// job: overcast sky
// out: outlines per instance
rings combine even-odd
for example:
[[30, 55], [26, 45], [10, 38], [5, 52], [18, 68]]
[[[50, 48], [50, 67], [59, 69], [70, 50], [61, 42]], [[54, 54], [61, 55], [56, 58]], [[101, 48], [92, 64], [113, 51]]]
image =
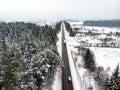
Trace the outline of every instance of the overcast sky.
[[120, 0], [0, 0], [0, 20], [34, 20], [55, 19], [90, 19], [120, 19]]

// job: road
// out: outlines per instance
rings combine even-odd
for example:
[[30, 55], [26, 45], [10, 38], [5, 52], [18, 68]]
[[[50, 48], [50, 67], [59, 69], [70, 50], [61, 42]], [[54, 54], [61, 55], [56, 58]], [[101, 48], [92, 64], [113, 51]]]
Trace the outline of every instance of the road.
[[63, 23], [61, 24], [62, 26], [61, 25], [62, 33], [62, 58], [64, 62], [64, 67], [62, 69], [62, 90], [73, 90], [73, 88], [72, 81], [70, 81], [68, 80], [68, 76], [71, 77], [71, 74], [69, 66], [68, 57], [66, 45], [64, 42], [65, 38], [64, 30], [65, 28]]

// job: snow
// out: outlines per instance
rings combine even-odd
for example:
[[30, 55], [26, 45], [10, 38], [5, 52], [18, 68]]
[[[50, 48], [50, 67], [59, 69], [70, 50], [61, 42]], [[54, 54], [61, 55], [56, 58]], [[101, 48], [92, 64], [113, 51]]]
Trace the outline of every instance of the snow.
[[112, 39], [116, 40], [118, 39], [114, 36], [111, 36]]
[[83, 24], [82, 20], [81, 22], [69, 22], [71, 26], [72, 25], [82, 25]]
[[106, 34], [102, 34], [102, 36], [101, 34], [99, 38], [103, 39], [107, 37], [107, 35]]
[[112, 32], [113, 33], [120, 32], [120, 28], [107, 27], [99, 27], [95, 26], [97, 27], [93, 26], [85, 26], [85, 29], [91, 29], [92, 31], [92, 29], [96, 30], [100, 33], [108, 33]]
[[63, 70], [61, 70], [57, 72], [56, 71], [55, 80], [52, 87], [53, 89], [54, 90], [62, 90], [62, 72], [61, 71]]
[[88, 72], [84, 67], [84, 64], [81, 56], [78, 56], [77, 59], [76, 66], [76, 70], [78, 75], [81, 88], [81, 90], [89, 90], [87, 89], [92, 88], [92, 90], [100, 90], [98, 85], [97, 84], [97, 83], [94, 79], [93, 75]]
[[[65, 40], [67, 47], [69, 59], [71, 72], [73, 83], [74, 89], [77, 90], [87, 90], [92, 87], [92, 90], [101, 90], [101, 88], [98, 84], [94, 79], [94, 76], [88, 71], [84, 68], [84, 64], [82, 60], [82, 57], [81, 56], [77, 56], [77, 49], [74, 47], [79, 46], [80, 46], [80, 44], [76, 39], [76, 37], [69, 37], [69, 33], [65, 30], [65, 32], [66, 40]], [[94, 53], [97, 66], [101, 66], [105, 68], [104, 69], [106, 72], [108, 69], [108, 67], [110, 67], [110, 71], [106, 73], [110, 74], [114, 70], [118, 63], [119, 62], [120, 64], [120, 49], [118, 48], [105, 48], [101, 47], [103, 48], [97, 47], [90, 47], [90, 48], [93, 52]], [[88, 40], [89, 43], [100, 43], [100, 41], [96, 39], [89, 37], [81, 37], [81, 40]], [[112, 29], [114, 30], [113, 27]], [[78, 36], [79, 38], [79, 35]]]
[[88, 43], [93, 43], [91, 44], [97, 43], [95, 44], [99, 43], [103, 43], [99, 40], [89, 40]]
[[62, 46], [61, 48], [62, 42], [62, 31], [60, 31], [57, 35], [58, 39], [57, 46], [58, 51], [61, 57], [62, 57]]
[[[52, 88], [54, 90], [62, 90], [62, 70], [60, 68], [60, 70], [56, 72], [54, 79], [55, 77], [55, 79], [53, 83]], [[58, 38], [57, 47], [59, 55], [60, 55], [61, 58], [62, 56], [62, 45], [61, 47], [62, 43], [62, 31], [61, 31], [57, 34]]]
[[[105, 27], [91, 26], [83, 26], [81, 22], [70, 22], [70, 24], [72, 28], [77, 28], [75, 27], [79, 28], [78, 32], [85, 32], [83, 33], [91, 31], [94, 33], [103, 33], [108, 34], [109, 33], [116, 34], [114, 33], [119, 32], [120, 34], [120, 28], [109, 27]], [[81, 29], [82, 29], [82, 30], [81, 31]]]
[[[67, 47], [69, 62], [71, 73], [72, 80], [73, 82], [73, 86], [74, 90], [87, 90], [91, 88], [93, 89], [91, 90], [101, 90], [101, 88], [98, 84], [94, 79], [93, 75], [87, 71], [84, 67], [84, 63], [81, 55], [77, 55], [77, 48], [74, 47], [79, 46], [80, 46], [80, 44], [77, 40], [76, 37], [79, 38], [79, 36], [73, 37], [69, 37], [69, 33], [65, 30], [65, 40]], [[95, 58], [95, 59], [97, 66], [102, 66], [106, 72], [107, 71], [109, 67], [111, 69], [106, 73], [111, 74], [116, 67], [119, 61], [120, 64], [120, 48], [111, 48], [95, 47], [90, 47], [90, 50], [93, 51]], [[53, 90], [62, 90], [62, 77], [61, 70], [58, 72], [56, 72], [55, 79], [53, 86]], [[104, 33], [110, 33], [112, 31], [114, 33], [118, 31], [119, 33], [119, 29], [115, 28], [98, 27], [94, 27], [94, 28], [99, 30], [99, 32], [103, 33], [104, 30]], [[62, 46], [61, 48], [62, 37], [61, 30], [58, 34], [59, 41], [57, 43], [58, 51], [60, 55], [61, 57], [62, 55]], [[81, 40], [86, 40], [90, 43], [100, 43], [100, 41], [95, 38], [96, 39], [89, 37], [81, 37]], [[89, 26], [85, 26], [85, 28], [87, 28], [92, 29], [93, 27]], [[111, 36], [112, 38], [117, 39], [115, 36]]]
[[96, 59], [97, 66], [101, 66], [104, 67], [105, 71], [109, 66], [110, 68], [110, 72], [114, 72], [113, 71], [116, 67], [119, 62], [120, 64], [120, 48], [104, 48], [94, 47], [90, 47], [90, 48], [93, 52], [95, 56], [95, 61]]

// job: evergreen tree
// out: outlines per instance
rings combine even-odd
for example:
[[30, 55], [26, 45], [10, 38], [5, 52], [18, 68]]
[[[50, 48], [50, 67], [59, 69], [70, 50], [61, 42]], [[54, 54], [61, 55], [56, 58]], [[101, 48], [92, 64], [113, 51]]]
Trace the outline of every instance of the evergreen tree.
[[[37, 90], [33, 88], [37, 88], [41, 85], [42, 81], [46, 81], [55, 74], [55, 72], [61, 65], [62, 64], [58, 54], [56, 45], [57, 39], [57, 34], [56, 29], [52, 28], [52, 26], [44, 25], [46, 26], [37, 26], [36, 24], [20, 22], [16, 22], [14, 23], [0, 23], [0, 67], [0, 88], [3, 87], [2, 89], [9, 90]], [[1, 42], [3, 38], [4, 39], [3, 42]]]
[[55, 28], [58, 34], [59, 30], [60, 32], [61, 26], [62, 21], [60, 21], [56, 23]]
[[4, 77], [3, 75], [4, 81], [4, 85], [3, 83], [5, 90], [14, 90], [13, 87], [13, 77], [14, 77], [12, 72], [12, 68], [10, 60], [10, 54], [6, 44], [5, 45], [5, 41], [3, 39], [2, 48], [3, 49], [2, 56], [2, 60], [4, 67], [3, 69], [4, 73]]
[[65, 26], [68, 32], [69, 30], [69, 33], [71, 29], [70, 25], [71, 24], [65, 21], [64, 22]]
[[73, 29], [71, 27], [69, 34], [69, 36], [74, 37], [75, 36], [75, 32], [71, 30]]
[[119, 67], [119, 63], [116, 68], [111, 77], [106, 79], [106, 84], [105, 85], [107, 90], [120, 90], [120, 76]]
[[83, 56], [84, 64], [85, 68], [86, 68], [91, 71], [95, 71], [96, 67], [93, 53], [91, 52], [89, 48], [85, 50], [87, 51], [86, 52]]

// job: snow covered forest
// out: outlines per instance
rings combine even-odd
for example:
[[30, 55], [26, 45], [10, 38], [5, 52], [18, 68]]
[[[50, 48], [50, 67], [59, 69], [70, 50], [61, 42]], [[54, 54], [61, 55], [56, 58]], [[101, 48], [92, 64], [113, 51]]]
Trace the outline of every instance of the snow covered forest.
[[44, 26], [37, 26], [36, 24], [20, 22], [9, 23], [1, 22], [0, 25], [0, 90], [42, 90], [46, 84], [48, 80], [49, 79], [53, 77], [55, 73], [62, 65], [62, 61], [59, 56], [57, 49], [56, 43], [58, 39], [57, 37], [57, 33], [56, 29], [51, 26], [46, 25]]
[[89, 21], [84, 21], [84, 25], [89, 26], [98, 26], [111, 27], [120, 27], [120, 20], [97, 20], [99, 21], [95, 20], [97, 21], [93, 20], [87, 20]]

